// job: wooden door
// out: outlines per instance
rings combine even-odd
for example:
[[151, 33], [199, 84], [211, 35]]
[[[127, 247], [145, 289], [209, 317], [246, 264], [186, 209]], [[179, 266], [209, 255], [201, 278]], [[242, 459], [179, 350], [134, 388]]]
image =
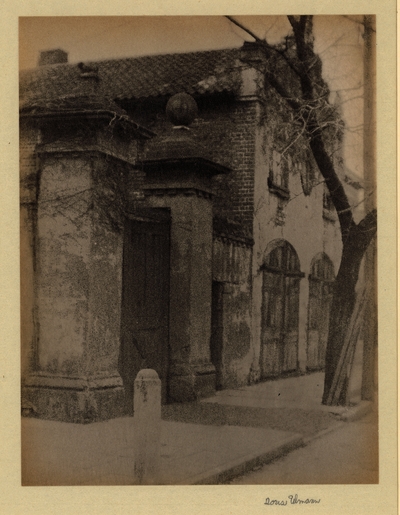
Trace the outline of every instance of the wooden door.
[[261, 345], [261, 369], [262, 377], [274, 376], [280, 374], [282, 370], [282, 365], [283, 355], [281, 342], [283, 326], [285, 305], [284, 306], [285, 294], [284, 278], [282, 274], [276, 274], [263, 271], [263, 291]]
[[307, 367], [309, 370], [325, 368], [325, 361], [326, 347], [329, 329], [330, 309], [332, 298], [333, 288], [333, 284], [335, 277], [333, 264], [327, 256], [323, 254], [315, 260], [312, 266], [309, 282], [308, 332], [307, 337]]
[[295, 371], [298, 366], [298, 337], [299, 315], [299, 277], [285, 277], [284, 284], [285, 284], [284, 293], [285, 313], [282, 332], [282, 351], [283, 355], [281, 372], [286, 372]]
[[170, 244], [169, 239], [169, 221], [161, 218], [160, 220], [127, 220], [125, 226], [123, 265], [123, 280], [121, 326], [121, 344], [119, 360], [119, 371], [123, 380], [126, 394], [126, 400], [127, 412], [131, 411], [134, 381], [140, 369], [149, 368], [156, 370], [161, 380], [162, 388], [162, 401], [166, 402], [167, 396], [168, 350], [169, 344], [169, 265]]
[[261, 377], [265, 378], [296, 370], [298, 366], [298, 332], [299, 288], [300, 278], [303, 274], [300, 271], [298, 258], [293, 248], [286, 242], [281, 242], [267, 257], [263, 272], [262, 301], [261, 328], [261, 351], [260, 355]]

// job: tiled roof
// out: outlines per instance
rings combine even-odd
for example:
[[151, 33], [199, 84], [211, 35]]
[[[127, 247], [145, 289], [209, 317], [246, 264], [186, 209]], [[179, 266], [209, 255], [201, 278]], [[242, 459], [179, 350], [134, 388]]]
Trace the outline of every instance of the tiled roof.
[[[98, 68], [99, 86], [102, 92], [114, 99], [138, 99], [142, 98], [169, 95], [184, 91], [190, 94], [201, 94], [228, 91], [237, 91], [240, 84], [240, 78], [237, 66], [237, 60], [240, 54], [240, 48], [176, 54], [170, 54], [98, 61], [84, 64]], [[63, 96], [85, 94], [88, 80], [81, 77], [81, 69], [75, 64], [60, 64], [39, 67], [34, 69], [21, 72], [20, 83], [20, 96], [23, 107], [39, 99], [55, 100]]]

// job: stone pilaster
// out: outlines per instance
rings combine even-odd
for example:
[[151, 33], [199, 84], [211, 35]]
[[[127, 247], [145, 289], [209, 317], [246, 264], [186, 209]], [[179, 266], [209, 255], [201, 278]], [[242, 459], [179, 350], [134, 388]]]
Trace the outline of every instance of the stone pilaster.
[[183, 402], [210, 395], [215, 391], [215, 369], [210, 358], [212, 271], [212, 194], [211, 177], [218, 173], [227, 173], [229, 169], [205, 158], [203, 152], [187, 133], [174, 132], [170, 135], [151, 142], [151, 147], [142, 163], [147, 177], [146, 192], [148, 206], [169, 208], [171, 212], [171, 248], [170, 305], [170, 364], [168, 376], [169, 400]]
[[[128, 120], [122, 119], [126, 127], [121, 128], [121, 114], [105, 110], [100, 113], [70, 105], [64, 112], [44, 112], [35, 115], [41, 130], [42, 142], [36, 149], [40, 164], [37, 208], [35, 262], [35, 285], [37, 329], [34, 365], [23, 379], [23, 402], [27, 401], [38, 417], [73, 422], [87, 422], [122, 415], [124, 406], [122, 381], [117, 371], [117, 366], [120, 338], [120, 323], [122, 276], [122, 233], [117, 225], [122, 225], [122, 198], [118, 197], [118, 186], [110, 192], [110, 182], [114, 173], [115, 184], [120, 180], [121, 168], [132, 168], [137, 127], [130, 127]], [[109, 124], [114, 115], [117, 121], [115, 127]]]

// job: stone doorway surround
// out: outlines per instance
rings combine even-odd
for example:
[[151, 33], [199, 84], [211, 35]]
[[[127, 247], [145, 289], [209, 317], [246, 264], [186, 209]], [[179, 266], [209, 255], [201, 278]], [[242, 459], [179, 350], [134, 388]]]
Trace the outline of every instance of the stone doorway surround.
[[[215, 370], [210, 357], [211, 319], [213, 223], [212, 204], [212, 177], [217, 174], [228, 173], [231, 169], [207, 158], [207, 152], [195, 138], [187, 126], [192, 118], [185, 113], [182, 119], [176, 112], [169, 118], [175, 124], [168, 133], [153, 139], [149, 144], [141, 165], [146, 174], [146, 184], [145, 189], [146, 205], [153, 207], [170, 209], [171, 216], [170, 297], [170, 367], [168, 377], [168, 397], [171, 402], [185, 402], [210, 395], [214, 392], [216, 383]], [[182, 103], [191, 102], [186, 94], [178, 94], [178, 109]]]

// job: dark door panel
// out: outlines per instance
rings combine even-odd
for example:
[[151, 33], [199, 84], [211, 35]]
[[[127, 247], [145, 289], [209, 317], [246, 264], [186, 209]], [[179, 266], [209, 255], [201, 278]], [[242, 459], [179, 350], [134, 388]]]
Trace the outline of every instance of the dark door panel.
[[298, 257], [293, 248], [287, 242], [283, 242], [270, 252], [264, 265], [262, 292], [260, 365], [262, 378], [266, 378], [297, 370], [298, 366], [299, 299], [300, 278], [304, 275], [300, 272]]
[[169, 266], [170, 240], [169, 236], [170, 228], [169, 221], [162, 220], [158, 221], [134, 220], [127, 219], [125, 226], [123, 265], [123, 283], [121, 325], [121, 346], [119, 360], [119, 369], [126, 391], [128, 412], [131, 404], [134, 379], [141, 368], [151, 368], [157, 371], [162, 383], [162, 399], [164, 403], [167, 398], [167, 388], [169, 324]]

